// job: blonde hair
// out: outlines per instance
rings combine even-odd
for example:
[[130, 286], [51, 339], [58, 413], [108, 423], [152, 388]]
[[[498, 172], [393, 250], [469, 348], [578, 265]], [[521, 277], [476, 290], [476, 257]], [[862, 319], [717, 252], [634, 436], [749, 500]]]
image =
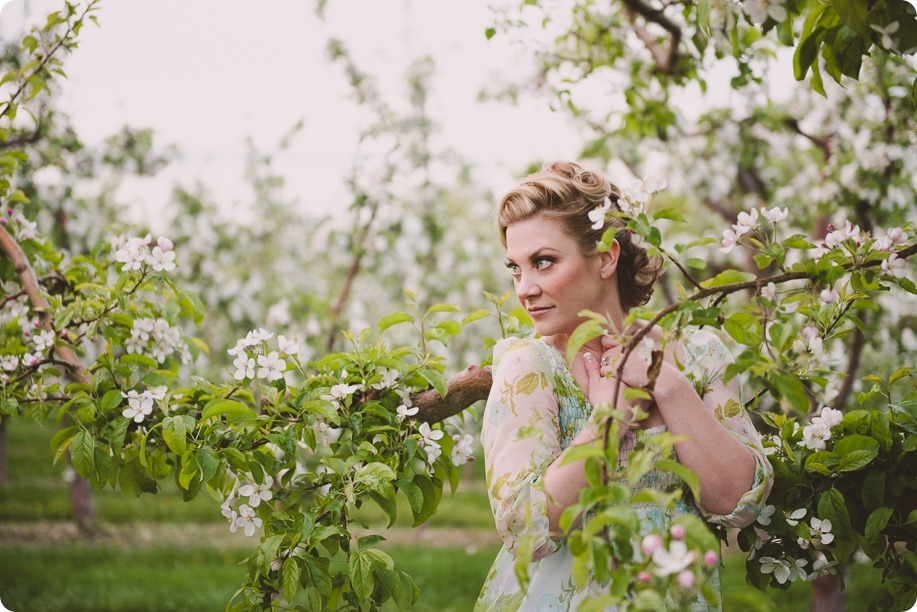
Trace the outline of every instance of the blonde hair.
[[660, 257], [648, 257], [646, 249], [634, 242], [629, 231], [624, 228], [626, 221], [617, 217], [609, 219], [598, 229], [594, 229], [587, 213], [603, 204], [608, 197], [617, 208], [616, 199], [623, 197], [620, 190], [600, 175], [572, 162], [557, 161], [545, 164], [539, 171], [524, 178], [517, 187], [503, 197], [498, 207], [497, 220], [501, 242], [506, 248], [506, 230], [509, 225], [540, 215], [558, 221], [565, 232], [576, 241], [583, 256], [590, 257], [599, 252], [597, 244], [608, 227], [620, 228], [614, 239], [621, 245], [616, 275], [621, 303], [625, 311], [647, 302], [652, 295], [654, 282], [660, 273], [662, 262]]

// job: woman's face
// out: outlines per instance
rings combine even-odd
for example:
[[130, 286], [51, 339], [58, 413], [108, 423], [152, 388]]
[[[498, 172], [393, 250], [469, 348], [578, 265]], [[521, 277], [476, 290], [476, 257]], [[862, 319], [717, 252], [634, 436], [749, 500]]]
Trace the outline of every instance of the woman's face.
[[540, 215], [508, 225], [506, 232], [506, 265], [512, 271], [517, 298], [532, 318], [536, 330], [540, 335], [571, 334], [584, 319], [578, 313], [585, 309], [602, 313], [608, 309], [607, 280], [602, 278], [601, 259], [598, 255], [588, 258], [583, 256], [575, 240], [565, 232], [560, 222]]

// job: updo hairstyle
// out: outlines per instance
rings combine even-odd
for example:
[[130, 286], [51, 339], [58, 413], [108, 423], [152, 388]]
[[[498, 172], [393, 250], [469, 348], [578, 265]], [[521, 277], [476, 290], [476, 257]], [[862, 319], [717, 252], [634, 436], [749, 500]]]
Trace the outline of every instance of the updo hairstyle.
[[620, 228], [615, 237], [621, 248], [617, 268], [618, 288], [622, 306], [625, 312], [636, 306], [647, 303], [653, 293], [653, 285], [661, 270], [662, 260], [658, 257], [649, 257], [645, 248], [634, 243], [631, 233], [625, 230], [626, 220], [617, 217], [606, 220], [601, 229], [594, 229], [587, 213], [603, 204], [606, 197], [610, 198], [615, 209], [620, 210], [616, 200], [622, 197], [620, 190], [600, 175], [572, 162], [557, 161], [545, 164], [541, 170], [524, 178], [517, 187], [505, 195], [499, 205], [497, 219], [502, 244], [506, 248], [506, 232], [509, 225], [542, 214], [546, 217], [560, 222], [561, 227], [576, 241], [584, 257], [591, 257], [599, 252], [597, 244], [608, 227]]

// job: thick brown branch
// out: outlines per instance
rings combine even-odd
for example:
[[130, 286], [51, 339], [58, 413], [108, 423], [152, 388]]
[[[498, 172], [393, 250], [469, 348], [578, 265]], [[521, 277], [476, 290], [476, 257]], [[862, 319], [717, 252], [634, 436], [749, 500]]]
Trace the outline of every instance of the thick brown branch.
[[[418, 415], [419, 420], [432, 423], [441, 421], [460, 412], [479, 400], [486, 399], [492, 385], [492, 374], [490, 369], [473, 365], [449, 379], [447, 397], [443, 398], [434, 389], [415, 394], [412, 398], [414, 405], [420, 408]], [[624, 348], [621, 368], [637, 345], [662, 318], [676, 310], [681, 302], [694, 301], [717, 294], [726, 295], [747, 289], [758, 288], [770, 282], [779, 283], [807, 278], [804, 272], [790, 272], [768, 277], [706, 289], [701, 289], [690, 296], [663, 309], [630, 339]], [[899, 257], [906, 258], [917, 252], [917, 242], [896, 252]], [[881, 261], [871, 261], [848, 266], [849, 270], [869, 268], [879, 265]], [[614, 400], [611, 405], [616, 405], [619, 388], [616, 388]], [[852, 371], [848, 364], [848, 372]]]
[[[0, 225], [0, 249], [7, 254], [11, 261], [23, 287], [29, 297], [32, 307], [38, 314], [43, 329], [54, 332], [53, 324], [48, 302], [41, 292], [37, 278], [24, 252], [14, 238], [9, 233], [4, 226]], [[71, 380], [83, 384], [90, 384], [92, 379], [74, 351], [66, 346], [56, 345], [53, 350], [65, 365], [65, 370]]]
[[487, 398], [492, 385], [492, 375], [489, 367], [482, 368], [473, 364], [450, 379], [448, 385], [448, 393], [444, 399], [437, 391], [431, 389], [414, 395], [412, 400], [415, 406], [419, 407], [418, 420], [433, 423], [439, 422], [462, 411], [474, 403]]

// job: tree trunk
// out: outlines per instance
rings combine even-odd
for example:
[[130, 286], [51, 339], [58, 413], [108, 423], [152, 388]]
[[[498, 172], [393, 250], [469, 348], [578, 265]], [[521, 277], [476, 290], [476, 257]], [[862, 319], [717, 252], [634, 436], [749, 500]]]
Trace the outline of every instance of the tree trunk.
[[[841, 587], [841, 580], [838, 575], [824, 573], [814, 581], [810, 608], [812, 612], [843, 612], [845, 609], [845, 594]], [[838, 571], [845, 571], [846, 565], [838, 566]]]
[[85, 480], [75, 472], [73, 472], [73, 479], [70, 483], [70, 494], [73, 507], [74, 517], [77, 526], [81, 534], [87, 535], [94, 532], [96, 515], [92, 491], [87, 481]]
[[9, 417], [0, 417], [0, 486], [8, 484], [7, 462], [8, 450], [8, 429]]

